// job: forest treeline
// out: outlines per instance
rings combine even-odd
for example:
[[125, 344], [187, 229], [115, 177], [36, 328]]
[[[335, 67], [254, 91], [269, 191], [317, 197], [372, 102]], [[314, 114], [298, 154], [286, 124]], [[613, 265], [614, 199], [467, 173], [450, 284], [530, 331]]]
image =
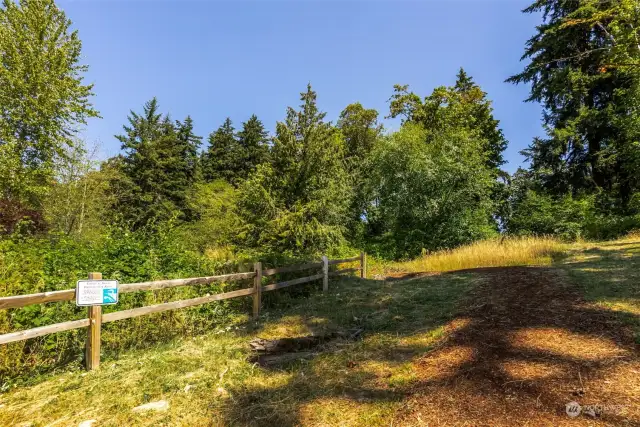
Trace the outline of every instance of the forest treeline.
[[[287, 108], [272, 134], [250, 110], [243, 124], [226, 119], [205, 138], [195, 134], [192, 118], [172, 118], [155, 98], [133, 109], [117, 138], [122, 154], [97, 163], [77, 134], [88, 118], [100, 116], [92, 105], [93, 87], [82, 82], [88, 66], [80, 63], [81, 43], [78, 33], [70, 30], [70, 21], [52, 0], [4, 1], [0, 13], [1, 48], [4, 62], [0, 70], [0, 180], [0, 229], [5, 238], [59, 238], [94, 239], [125, 232], [151, 235], [161, 228], [179, 234], [190, 251], [217, 248], [248, 254], [316, 255], [340, 247], [361, 248], [385, 258], [407, 258], [428, 251], [451, 247], [500, 234], [549, 234], [569, 238], [611, 238], [636, 226], [640, 212], [638, 88], [639, 77], [638, 8], [635, 1], [580, 1], [538, 0], [524, 12], [543, 12], [544, 20], [525, 47], [526, 68], [507, 81], [532, 85], [529, 100], [542, 103], [546, 137], [536, 138], [523, 153], [530, 166], [511, 175], [502, 170], [507, 142], [494, 115], [489, 97], [462, 68], [448, 86], [437, 87], [431, 94], [415, 94], [408, 85], [396, 85], [391, 93], [388, 111], [379, 112], [356, 103], [347, 106], [333, 122], [326, 117], [310, 84], [300, 96], [300, 106]], [[384, 130], [382, 116], [402, 119], [400, 130]]]
[[[236, 261], [308, 259], [323, 254], [352, 254], [359, 249], [384, 259], [402, 259], [499, 235], [554, 235], [566, 239], [615, 237], [640, 225], [640, 11], [635, 0], [538, 0], [523, 12], [542, 13], [543, 19], [524, 48], [524, 71], [507, 79], [509, 83], [530, 85], [529, 101], [541, 103], [546, 136], [534, 139], [523, 153], [529, 165], [512, 175], [505, 172], [503, 153], [508, 143], [493, 112], [490, 97], [463, 69], [429, 94], [417, 94], [406, 84], [390, 88], [389, 111], [377, 111], [357, 103], [347, 105], [336, 119], [327, 118], [311, 85], [301, 92], [299, 105], [284, 109], [273, 131], [249, 110], [243, 122], [210, 123], [210, 135], [196, 135], [191, 117], [171, 117], [156, 98], [133, 107], [118, 136], [121, 154], [101, 162], [95, 158], [95, 151], [78, 137], [88, 119], [101, 117], [92, 104], [93, 86], [82, 79], [89, 66], [81, 63], [82, 42], [64, 12], [51, 0], [1, 0], [0, 19], [0, 277], [5, 295], [66, 288], [89, 271], [102, 271], [106, 277], [129, 281], [208, 274], [238, 267]], [[82, 315], [74, 306], [48, 305], [0, 314], [0, 328], [7, 331], [37, 326]], [[28, 363], [35, 346], [48, 348], [50, 358], [67, 357], [61, 343], [75, 349], [71, 335], [68, 341], [35, 341], [2, 354], [0, 372]], [[169, 313], [162, 321], [129, 330], [125, 342], [136, 343], [142, 333], [156, 337], [190, 323]], [[120, 308], [173, 297], [170, 292], [163, 296], [124, 296]], [[215, 306], [198, 318], [203, 325], [215, 320], [224, 306]], [[384, 118], [400, 118], [399, 129], [384, 129]], [[113, 341], [114, 348], [123, 345], [121, 337]]]

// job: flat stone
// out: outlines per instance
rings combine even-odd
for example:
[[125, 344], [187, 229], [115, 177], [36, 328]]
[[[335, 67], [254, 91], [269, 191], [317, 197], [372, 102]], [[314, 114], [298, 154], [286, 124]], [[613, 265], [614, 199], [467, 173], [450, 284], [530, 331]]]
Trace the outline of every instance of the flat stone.
[[78, 426], [79, 427], [90, 427], [95, 423], [98, 421], [94, 419], [90, 420], [86, 420], [81, 422]]
[[168, 410], [169, 406], [168, 402], [164, 400], [159, 401], [151, 402], [136, 407], [131, 410], [134, 412], [159, 411], [164, 411]]

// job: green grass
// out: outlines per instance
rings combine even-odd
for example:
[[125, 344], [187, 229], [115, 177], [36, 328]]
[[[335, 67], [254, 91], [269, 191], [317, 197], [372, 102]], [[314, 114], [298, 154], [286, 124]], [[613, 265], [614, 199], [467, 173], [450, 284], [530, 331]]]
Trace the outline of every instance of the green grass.
[[562, 263], [572, 281], [581, 289], [586, 300], [598, 307], [616, 312], [619, 316], [631, 329], [637, 343], [640, 344], [640, 236], [631, 236], [628, 238], [612, 242], [594, 243], [587, 243], [573, 246], [568, 258]]
[[[154, 347], [148, 350], [125, 353], [119, 360], [105, 360], [98, 371], [87, 373], [77, 370], [40, 379], [38, 383], [14, 389], [0, 397], [0, 426], [30, 421], [34, 426], [55, 425], [77, 425], [81, 420], [96, 419], [101, 426], [142, 425], [296, 425], [302, 423], [319, 425], [334, 424], [367, 425], [387, 423], [402, 401], [402, 391], [412, 383], [411, 357], [430, 349], [444, 335], [444, 325], [454, 317], [463, 298], [478, 280], [471, 274], [452, 275], [400, 282], [348, 279], [332, 281], [329, 293], [323, 294], [315, 289], [305, 298], [280, 295], [274, 309], [267, 309], [257, 324], [240, 324], [227, 331], [223, 330]], [[363, 328], [364, 334], [361, 341], [336, 340], [326, 344], [323, 350], [309, 360], [294, 361], [275, 369], [262, 368], [249, 362], [248, 341], [256, 336], [267, 338], [295, 337], [350, 328]], [[130, 409], [145, 402], [167, 399], [171, 408], [165, 413], [133, 414]], [[186, 385], [193, 386], [188, 392], [183, 391]]]
[[[464, 319], [456, 319], [470, 290], [483, 280], [476, 272], [456, 272], [411, 280], [397, 281], [347, 279], [332, 282], [327, 295], [318, 291], [318, 284], [265, 294], [265, 309], [258, 323], [247, 322], [241, 317], [204, 335], [187, 337], [148, 348], [103, 356], [103, 364], [98, 371], [87, 373], [79, 369], [34, 378], [27, 384], [15, 387], [0, 396], [0, 426], [30, 422], [34, 426], [57, 425], [76, 425], [83, 420], [97, 419], [96, 426], [147, 425], [151, 426], [264, 425], [389, 425], [397, 411], [407, 404], [406, 393], [418, 381], [413, 365], [418, 357], [440, 343], [451, 326], [464, 323]], [[640, 238], [630, 238], [614, 242], [563, 246], [553, 241], [521, 241], [514, 243], [487, 242], [448, 254], [439, 253], [435, 261], [422, 258], [409, 266], [415, 271], [422, 265], [453, 265], [460, 262], [466, 267], [484, 266], [486, 260], [502, 258], [505, 265], [551, 264], [567, 272], [567, 278], [581, 290], [589, 304], [618, 313], [640, 342]], [[290, 361], [276, 368], [263, 368], [251, 363], [248, 343], [253, 337], [272, 338], [296, 337], [362, 327], [364, 334], [360, 341], [335, 340], [324, 345], [311, 358]], [[135, 414], [130, 409], [141, 404], [162, 399], [169, 401], [170, 409], [166, 412]], [[490, 251], [501, 250], [482, 259], [481, 246]], [[474, 254], [467, 261], [462, 258], [463, 253]]]

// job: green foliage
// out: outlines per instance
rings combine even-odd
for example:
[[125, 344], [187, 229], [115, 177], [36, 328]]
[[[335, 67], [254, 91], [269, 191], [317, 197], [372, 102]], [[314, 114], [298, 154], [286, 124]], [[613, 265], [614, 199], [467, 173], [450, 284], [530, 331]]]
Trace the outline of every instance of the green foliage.
[[122, 172], [115, 175], [111, 185], [114, 198], [114, 210], [122, 222], [134, 229], [153, 224], [158, 224], [171, 219], [189, 220], [193, 215], [187, 206], [187, 194], [191, 185], [196, 181], [197, 171], [196, 152], [201, 139], [193, 134], [193, 125], [189, 116], [184, 122], [173, 123], [168, 116], [164, 116], [159, 112], [157, 100], [154, 98], [145, 104], [142, 115], [131, 111], [128, 125], [123, 126], [125, 134], [116, 137], [122, 144], [124, 155], [112, 162], [112, 167]]
[[236, 133], [232, 123], [229, 118], [214, 132], [209, 135], [209, 147], [202, 155], [203, 176], [205, 180], [210, 181], [218, 179], [223, 179], [237, 186], [253, 172], [258, 165], [267, 161], [269, 156], [268, 135], [262, 122], [253, 114], [242, 126], [242, 130]]
[[52, 187], [43, 205], [44, 217], [48, 225], [50, 232], [76, 236], [83, 239], [98, 238], [105, 230], [105, 220], [108, 216], [107, 212], [112, 202], [109, 192], [109, 169], [99, 171], [95, 169], [99, 163], [92, 159], [93, 154], [88, 154], [84, 147], [78, 146], [68, 156], [68, 160], [62, 164]]
[[434, 250], [453, 247], [495, 234], [489, 218], [492, 206], [489, 196], [492, 186], [492, 176], [485, 164], [486, 160], [481, 149], [483, 142], [463, 129], [445, 128], [445, 132], [438, 130], [425, 129], [419, 124], [405, 123], [400, 131], [381, 139], [371, 156], [373, 174], [370, 185], [370, 198], [373, 202], [366, 216], [371, 235], [379, 244], [370, 248], [382, 255], [400, 258], [416, 256], [424, 250]]
[[[190, 249], [190, 242], [183, 242], [181, 233], [169, 225], [152, 230], [141, 230], [134, 233], [113, 229], [105, 235], [90, 241], [62, 235], [51, 238], [6, 239], [0, 241], [0, 296], [16, 295], [73, 288], [77, 280], [86, 278], [88, 271], [101, 271], [105, 277], [119, 280], [122, 284], [166, 278], [193, 277], [239, 271], [239, 266], [232, 262], [211, 260]], [[182, 310], [105, 325], [102, 340], [106, 353], [115, 353], [127, 348], [140, 347], [181, 335], [205, 330], [233, 315], [243, 302], [239, 300], [227, 303], [206, 305], [193, 310]], [[81, 359], [86, 335], [84, 330], [49, 335], [0, 347], [0, 384], [25, 372], [50, 369], [55, 366]], [[0, 311], [0, 333], [26, 329], [86, 317], [86, 309], [77, 307], [71, 302], [29, 306], [21, 309], [5, 310]], [[220, 292], [227, 286], [246, 286], [246, 282], [227, 285], [213, 285], [178, 288], [156, 292], [141, 292], [121, 295], [118, 305], [105, 307], [104, 312], [115, 311]]]
[[451, 127], [463, 128], [482, 141], [480, 148], [486, 155], [485, 163], [497, 176], [500, 171], [500, 166], [505, 163], [502, 154], [508, 144], [499, 125], [499, 121], [493, 118], [493, 109], [487, 95], [461, 68], [457, 76], [456, 84], [452, 87], [437, 87], [431, 95], [422, 100], [414, 93], [408, 91], [408, 85], [394, 85], [395, 91], [390, 100], [390, 117], [403, 116], [403, 122], [419, 123], [426, 129], [437, 131], [446, 131]]
[[235, 179], [235, 169], [238, 164], [238, 160], [240, 149], [231, 120], [228, 117], [223, 124], [214, 132], [210, 134], [208, 139], [209, 147], [202, 157], [202, 162], [203, 176], [205, 180], [210, 181], [218, 179], [224, 179], [230, 182]]
[[508, 222], [508, 231], [513, 234], [522, 235], [555, 235], [568, 240], [574, 240], [584, 236], [583, 228], [593, 202], [592, 198], [575, 199], [570, 195], [555, 197], [530, 190], [526, 190], [521, 199], [517, 201], [515, 208]]
[[383, 126], [377, 122], [378, 112], [373, 109], [365, 109], [359, 102], [347, 106], [341, 113], [336, 127], [342, 132], [345, 142], [345, 164], [352, 181], [352, 200], [348, 215], [347, 232], [351, 241], [362, 241], [364, 230], [362, 218], [369, 202], [366, 193], [366, 186], [370, 176], [366, 160], [383, 131]]
[[252, 115], [249, 120], [243, 123], [242, 130], [238, 132], [238, 143], [240, 150], [239, 163], [236, 169], [236, 175], [238, 180], [243, 180], [256, 170], [257, 166], [269, 160], [268, 134], [264, 127], [263, 123], [258, 119], [256, 115]]
[[87, 118], [99, 116], [88, 99], [92, 96], [92, 85], [83, 85], [81, 79], [88, 66], [80, 64], [81, 44], [76, 31], [70, 31], [71, 22], [52, 0], [22, 0], [18, 3], [11, 0], [3, 0], [0, 10], [0, 109], [0, 208], [0, 231], [4, 230], [11, 232], [18, 221], [25, 217], [37, 218], [42, 208], [42, 201], [47, 193], [60, 161], [66, 158], [67, 148], [76, 146], [73, 137], [79, 126], [85, 124]]
[[640, 58], [637, 27], [640, 21], [636, 2], [621, 0], [609, 2], [595, 1], [571, 2], [556, 0], [539, 0], [524, 11], [530, 13], [543, 12], [544, 23], [537, 28], [539, 32], [529, 40], [523, 58], [531, 59], [523, 72], [510, 78], [513, 83], [531, 83], [530, 101], [541, 102], [544, 107], [544, 121], [547, 128], [547, 137], [535, 139], [528, 149], [523, 152], [531, 162], [531, 168], [545, 191], [555, 195], [571, 194], [575, 195], [605, 192], [610, 203], [602, 209], [624, 216], [631, 195], [638, 189], [637, 142], [640, 132], [640, 99], [637, 95], [640, 75], [634, 67], [615, 66], [616, 62], [637, 62]]
[[329, 123], [324, 121], [325, 114], [318, 111], [316, 104], [316, 94], [309, 85], [306, 92], [301, 94], [302, 104], [299, 111], [289, 108], [284, 122], [278, 122], [273, 143], [271, 162], [260, 165], [257, 169], [240, 188], [241, 196], [239, 202], [240, 213], [244, 226], [240, 238], [243, 245], [266, 252], [297, 254], [316, 254], [342, 242], [346, 214], [349, 203], [349, 178], [344, 163], [344, 143], [342, 134]]
[[240, 225], [236, 208], [239, 192], [230, 184], [223, 180], [217, 180], [209, 183], [197, 183], [191, 188], [187, 202], [189, 209], [194, 212], [197, 220], [184, 226], [185, 236], [183, 240], [191, 242], [198, 250], [203, 252], [207, 249], [227, 246], [232, 244]]

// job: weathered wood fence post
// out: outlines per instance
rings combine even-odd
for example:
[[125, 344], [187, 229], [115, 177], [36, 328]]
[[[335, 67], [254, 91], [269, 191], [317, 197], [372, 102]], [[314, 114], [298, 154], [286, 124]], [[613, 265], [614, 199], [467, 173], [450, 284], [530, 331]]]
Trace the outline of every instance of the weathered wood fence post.
[[322, 268], [323, 272], [323, 292], [327, 292], [328, 290], [328, 272], [329, 266], [328, 261], [329, 261], [327, 256], [322, 256], [322, 260], [323, 266]]
[[262, 263], [257, 261], [254, 265], [254, 270], [255, 274], [254, 281], [253, 307], [253, 318], [258, 319], [260, 313], [261, 305], [262, 281]]
[[[102, 308], [99, 304], [95, 306], [88, 306], [88, 312], [89, 322], [86, 346], [86, 369], [90, 371], [98, 368], [100, 364], [101, 340]], [[88, 280], [102, 280], [102, 273], [94, 272], [88, 275]]]
[[361, 268], [360, 273], [360, 277], [364, 279], [366, 278], [367, 263], [366, 262], [366, 254], [365, 252], [361, 252], [360, 257], [360, 265]]

